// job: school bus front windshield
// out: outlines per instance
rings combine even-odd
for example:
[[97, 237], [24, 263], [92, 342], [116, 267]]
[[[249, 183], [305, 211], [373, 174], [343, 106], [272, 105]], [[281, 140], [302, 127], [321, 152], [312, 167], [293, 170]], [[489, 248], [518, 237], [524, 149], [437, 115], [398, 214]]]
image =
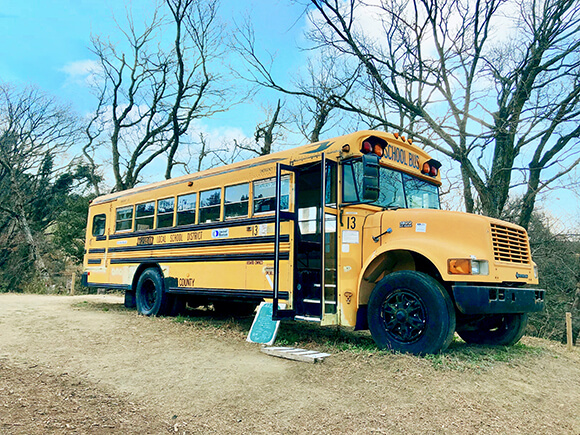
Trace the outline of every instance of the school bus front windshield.
[[[386, 167], [380, 166], [379, 183], [380, 192], [377, 200], [368, 204], [384, 208], [411, 208], [440, 209], [438, 186], [413, 176]], [[362, 199], [363, 164], [360, 158], [343, 163], [343, 203], [368, 203]]]

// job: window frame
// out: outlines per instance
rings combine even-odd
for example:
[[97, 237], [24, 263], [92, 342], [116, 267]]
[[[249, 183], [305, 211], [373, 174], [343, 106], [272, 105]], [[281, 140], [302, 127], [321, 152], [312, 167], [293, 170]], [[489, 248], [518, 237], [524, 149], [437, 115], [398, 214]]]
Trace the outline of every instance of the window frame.
[[[198, 208], [199, 210], [199, 214], [198, 223], [201, 224], [207, 223], [220, 222], [222, 219], [223, 188], [219, 187], [217, 188], [210, 189], [203, 191], [199, 191], [199, 204]], [[202, 195], [208, 193], [212, 193], [214, 192], [219, 192], [219, 203], [206, 206], [202, 206]], [[209, 209], [214, 209], [217, 207], [218, 209], [218, 217], [214, 220], [208, 220], [202, 219], [202, 214]]]
[[[263, 215], [275, 212], [275, 207], [269, 210], [264, 211], [260, 211], [256, 210], [256, 204], [259, 202], [256, 200], [262, 200], [267, 199], [276, 198], [275, 191], [276, 177], [269, 177], [264, 179], [254, 180], [252, 182], [252, 209], [253, 215]], [[281, 179], [282, 183], [281, 188], [281, 203], [284, 196], [288, 196], [288, 202], [286, 207], [281, 207], [281, 211], [289, 211], [290, 209], [292, 185], [291, 181], [291, 174], [282, 175]], [[256, 195], [257, 190], [256, 188], [256, 184], [259, 183], [265, 184], [266, 182], [270, 182], [274, 184], [274, 195], [272, 196], [261, 197], [257, 198]], [[286, 180], [288, 189], [286, 194], [283, 193], [284, 183]]]
[[[223, 197], [224, 210], [223, 212], [224, 220], [240, 219], [249, 217], [250, 211], [250, 182], [245, 182], [224, 187], [224, 199]], [[247, 199], [245, 200], [234, 201], [228, 202], [227, 195], [228, 189], [235, 188], [242, 186], [246, 186]], [[241, 215], [228, 216], [227, 212], [228, 204], [229, 206], [246, 203], [246, 213]]]
[[[176, 227], [196, 224], [199, 216], [199, 206], [198, 204], [199, 196], [198, 192], [192, 192], [177, 196], [177, 202], [175, 210], [176, 215], [175, 218], [175, 225]], [[195, 196], [195, 200], [193, 202], [193, 208], [183, 209], [185, 210], [180, 210], [180, 206], [179, 202], [180, 198], [188, 197]], [[179, 217], [184, 215], [184, 212], [188, 212], [193, 210], [193, 222], [181, 223]]]
[[[124, 206], [116, 208], [116, 210], [115, 217], [116, 215], [115, 224], [115, 233], [131, 232], [133, 229], [134, 213], [134, 209], [135, 209], [134, 205], [127, 205], [129, 206]], [[119, 212], [126, 209], [126, 210], [130, 209], [131, 213], [130, 218], [126, 219], [119, 220]], [[118, 224], [122, 222], [131, 222], [130, 228], [120, 229]]]
[[[105, 235], [106, 231], [106, 213], [100, 213], [93, 216], [92, 224], [91, 233], [93, 237], [100, 237]], [[96, 219], [98, 218], [103, 218], [103, 222], [104, 222], [102, 229], [102, 233], [99, 233], [95, 232], [96, 224]]]
[[[134, 219], [134, 225], [135, 231], [146, 231], [154, 229], [155, 223], [156, 201], [152, 200], [153, 201], [142, 202], [144, 203], [135, 204]], [[140, 216], [138, 216], [140, 206], [147, 206], [152, 204], [152, 213]], [[147, 228], [139, 229], [138, 227], [139, 221], [147, 220], [151, 220], [151, 225]]]
[[[167, 228], [174, 227], [175, 225], [176, 200], [175, 196], [168, 197], [156, 200], [155, 228]], [[173, 200], [172, 206], [172, 210], [169, 212], [160, 212], [159, 206], [163, 201], [167, 201], [169, 200]], [[160, 217], [165, 217], [169, 215], [171, 215], [171, 221], [170, 225], [166, 225], [162, 226], [159, 225], [160, 221]]]

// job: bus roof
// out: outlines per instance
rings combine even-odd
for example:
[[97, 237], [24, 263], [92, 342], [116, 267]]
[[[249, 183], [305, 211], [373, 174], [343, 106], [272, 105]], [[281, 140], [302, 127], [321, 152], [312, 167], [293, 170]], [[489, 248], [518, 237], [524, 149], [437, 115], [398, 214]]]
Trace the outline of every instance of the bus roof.
[[[362, 155], [361, 146], [364, 140], [374, 137], [383, 140], [387, 145], [384, 149], [384, 154], [380, 161], [384, 165], [421, 177], [440, 185], [440, 175], [433, 177], [426, 176], [421, 173], [421, 165], [425, 162], [430, 160], [430, 156], [423, 150], [402, 136], [385, 132], [369, 130], [363, 130], [349, 134], [277, 152], [267, 155], [222, 166], [216, 167], [202, 171], [173, 178], [135, 187], [127, 190], [115, 192], [101, 196], [92, 201], [93, 205], [116, 200], [128, 196], [182, 183], [201, 179], [268, 164], [274, 165], [278, 162], [288, 164], [309, 160], [315, 160], [325, 153], [330, 159], [345, 159]], [[342, 149], [347, 145], [349, 146], [349, 150]]]

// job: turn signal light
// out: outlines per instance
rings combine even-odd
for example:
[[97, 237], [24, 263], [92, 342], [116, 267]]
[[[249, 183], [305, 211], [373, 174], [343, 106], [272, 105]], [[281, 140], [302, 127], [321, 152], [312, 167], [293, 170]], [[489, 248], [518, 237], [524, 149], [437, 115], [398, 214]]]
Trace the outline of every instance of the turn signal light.
[[448, 259], [448, 268], [449, 274], [467, 275], [471, 274], [471, 259]]
[[456, 275], [489, 275], [489, 264], [487, 260], [463, 259], [448, 259], [448, 270], [449, 274]]

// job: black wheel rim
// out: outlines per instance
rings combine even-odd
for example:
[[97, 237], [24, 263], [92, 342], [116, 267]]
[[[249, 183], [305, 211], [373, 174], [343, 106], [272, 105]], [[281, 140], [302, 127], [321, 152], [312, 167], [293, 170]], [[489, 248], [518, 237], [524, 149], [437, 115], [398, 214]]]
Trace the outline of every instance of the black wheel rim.
[[392, 339], [398, 342], [407, 344], [412, 343], [418, 340], [426, 329], [426, 311], [421, 298], [411, 291], [405, 290], [398, 290], [389, 295], [384, 301], [382, 306], [381, 315], [385, 330]]
[[144, 303], [145, 307], [144, 308], [148, 311], [154, 307], [157, 295], [155, 285], [152, 280], [146, 280], [143, 284], [141, 289]]

